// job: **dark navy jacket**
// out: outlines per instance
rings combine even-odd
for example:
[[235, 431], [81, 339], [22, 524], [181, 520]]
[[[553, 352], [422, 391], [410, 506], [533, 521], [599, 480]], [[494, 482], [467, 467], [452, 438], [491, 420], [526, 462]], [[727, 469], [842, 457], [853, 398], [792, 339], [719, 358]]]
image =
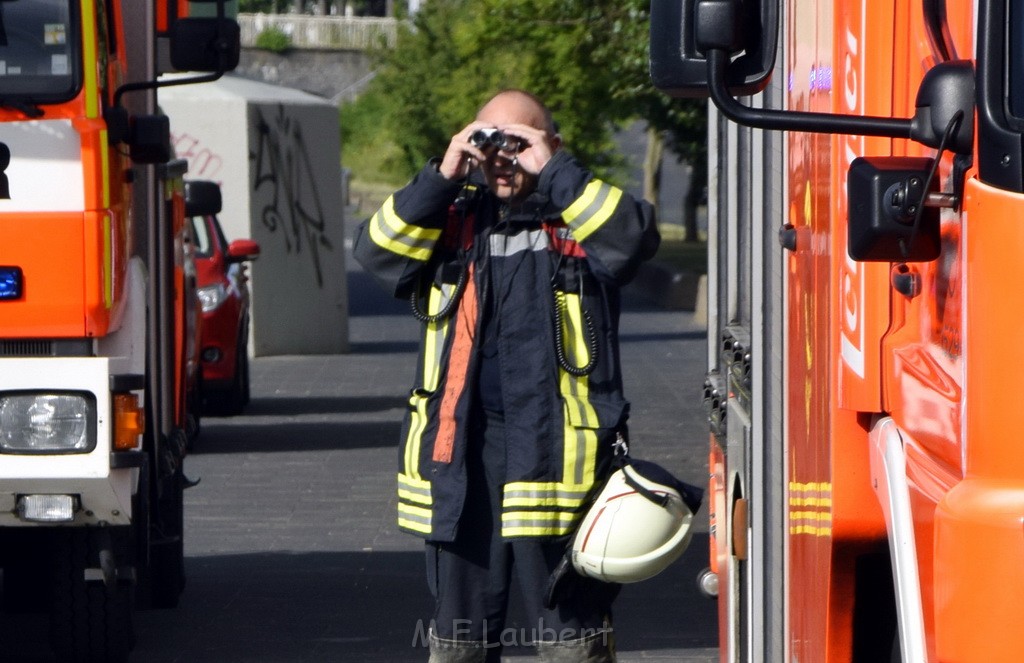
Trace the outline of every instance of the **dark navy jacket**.
[[650, 205], [592, 176], [565, 151], [557, 152], [541, 172], [536, 192], [522, 204], [510, 207], [481, 185], [446, 180], [431, 161], [408, 185], [393, 195], [357, 232], [354, 255], [391, 294], [412, 300], [424, 325], [416, 382], [411, 392], [402, 433], [398, 478], [400, 527], [434, 541], [452, 541], [455, 536], [467, 488], [464, 459], [471, 412], [479, 407], [481, 367], [489, 408], [500, 407], [505, 419], [508, 466], [502, 508], [502, 533], [505, 537], [560, 536], [572, 531], [605, 475], [616, 429], [625, 423], [629, 406], [623, 395], [618, 349], [619, 287], [633, 277], [640, 262], [652, 255], [660, 242]]

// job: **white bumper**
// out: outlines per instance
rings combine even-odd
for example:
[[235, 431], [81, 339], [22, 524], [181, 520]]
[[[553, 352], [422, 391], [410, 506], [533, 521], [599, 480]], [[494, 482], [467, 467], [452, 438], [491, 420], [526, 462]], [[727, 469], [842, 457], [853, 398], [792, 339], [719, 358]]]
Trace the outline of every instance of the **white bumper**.
[[0, 453], [0, 527], [39, 525], [21, 520], [16, 509], [18, 497], [24, 495], [72, 495], [80, 505], [71, 524], [78, 525], [106, 523], [111, 525], [129, 524], [131, 515], [131, 497], [137, 485], [139, 472], [137, 468], [111, 469], [112, 412], [110, 386], [110, 360], [106, 358], [0, 358], [0, 392], [15, 391], [79, 391], [94, 394], [97, 409], [95, 449], [87, 453], [34, 455]]

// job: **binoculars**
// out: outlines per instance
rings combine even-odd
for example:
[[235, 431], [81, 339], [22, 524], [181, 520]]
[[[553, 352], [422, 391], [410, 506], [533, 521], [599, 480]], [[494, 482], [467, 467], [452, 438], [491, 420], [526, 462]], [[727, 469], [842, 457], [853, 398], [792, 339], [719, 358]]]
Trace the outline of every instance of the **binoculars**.
[[481, 149], [485, 149], [490, 146], [496, 147], [500, 151], [511, 153], [517, 153], [523, 146], [522, 141], [518, 138], [508, 134], [496, 128], [477, 129], [471, 136], [470, 140], [473, 145]]

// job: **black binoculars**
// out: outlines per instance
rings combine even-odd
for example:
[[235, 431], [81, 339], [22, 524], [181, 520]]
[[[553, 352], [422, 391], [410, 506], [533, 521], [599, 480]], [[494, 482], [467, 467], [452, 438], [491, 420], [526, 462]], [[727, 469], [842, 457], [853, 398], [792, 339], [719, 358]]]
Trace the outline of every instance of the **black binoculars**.
[[473, 145], [481, 149], [485, 149], [489, 146], [494, 146], [500, 151], [511, 153], [516, 153], [523, 147], [522, 142], [519, 138], [508, 134], [496, 128], [488, 128], [486, 129], [478, 129], [472, 134], [470, 140]]

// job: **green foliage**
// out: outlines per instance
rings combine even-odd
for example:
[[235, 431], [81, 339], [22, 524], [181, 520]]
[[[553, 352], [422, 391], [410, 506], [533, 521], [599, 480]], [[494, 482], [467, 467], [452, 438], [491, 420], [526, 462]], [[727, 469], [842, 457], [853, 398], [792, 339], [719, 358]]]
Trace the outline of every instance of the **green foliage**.
[[[498, 90], [513, 87], [529, 90], [545, 100], [554, 115], [567, 148], [600, 176], [614, 180], [622, 164], [612, 142], [612, 131], [621, 124], [639, 118], [676, 137], [677, 145], [697, 158], [706, 143], [703, 103], [681, 104], [664, 96], [651, 85], [648, 70], [648, 0], [432, 0], [422, 4], [411, 25], [401, 29], [395, 49], [378, 51], [377, 77], [350, 110], [342, 110], [343, 134], [351, 136], [346, 144], [346, 163], [359, 178], [349, 151], [365, 140], [367, 145], [391, 143], [400, 157], [396, 163], [394, 150], [382, 150], [382, 167], [400, 169], [394, 176], [403, 180], [418, 170], [429, 157], [442, 155], [452, 135], [472, 120], [478, 108]], [[376, 125], [359, 128], [371, 134], [357, 138], [345, 123], [372, 113], [378, 112]]]
[[290, 49], [292, 45], [290, 37], [284, 31], [272, 26], [263, 30], [256, 36], [255, 43], [255, 47], [277, 53], [281, 53]]
[[391, 140], [389, 131], [384, 131], [382, 122], [388, 111], [389, 100], [379, 93], [368, 93], [361, 96], [357, 102], [343, 105], [340, 111], [343, 165], [351, 171], [356, 179], [362, 181], [368, 179], [376, 182], [399, 186], [405, 182], [410, 173], [400, 147]]
[[276, 12], [278, 9], [276, 0], [239, 0], [239, 12], [246, 13], [267, 13]]

